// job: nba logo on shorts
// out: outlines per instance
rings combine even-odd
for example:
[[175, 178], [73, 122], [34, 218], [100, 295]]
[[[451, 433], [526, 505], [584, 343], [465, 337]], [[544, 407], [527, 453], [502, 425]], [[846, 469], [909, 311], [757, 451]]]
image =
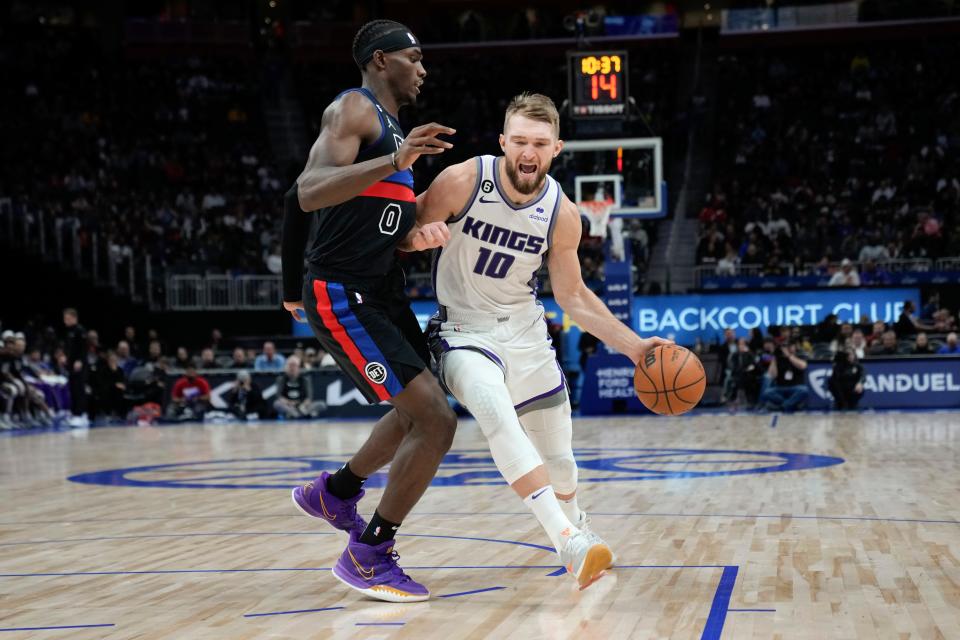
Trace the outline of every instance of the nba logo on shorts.
[[364, 372], [367, 378], [372, 382], [376, 384], [381, 384], [386, 380], [387, 374], [386, 368], [383, 364], [376, 362], [370, 362], [365, 367]]

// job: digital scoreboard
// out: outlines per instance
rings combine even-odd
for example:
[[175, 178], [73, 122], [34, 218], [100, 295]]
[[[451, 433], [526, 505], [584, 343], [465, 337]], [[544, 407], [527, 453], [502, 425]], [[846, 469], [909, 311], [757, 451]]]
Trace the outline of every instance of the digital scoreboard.
[[626, 51], [603, 51], [593, 52], [577, 51], [568, 53], [569, 99], [571, 116], [578, 118], [614, 118], [627, 115], [628, 85], [628, 64]]

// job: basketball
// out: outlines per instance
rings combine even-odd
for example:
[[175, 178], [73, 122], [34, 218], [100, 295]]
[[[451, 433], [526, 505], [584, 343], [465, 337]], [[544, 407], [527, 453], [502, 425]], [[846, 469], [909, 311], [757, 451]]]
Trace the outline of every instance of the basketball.
[[706, 388], [706, 378], [703, 366], [696, 354], [683, 347], [675, 345], [656, 346], [636, 368], [634, 376], [634, 385], [636, 393], [641, 402], [652, 412], [663, 415], [680, 415], [695, 407], [702, 398]]

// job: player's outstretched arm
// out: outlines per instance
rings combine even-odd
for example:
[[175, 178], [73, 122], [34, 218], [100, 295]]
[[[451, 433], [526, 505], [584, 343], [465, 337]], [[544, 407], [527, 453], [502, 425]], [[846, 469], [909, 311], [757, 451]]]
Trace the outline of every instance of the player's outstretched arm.
[[404, 251], [419, 251], [444, 246], [449, 237], [449, 232], [446, 228], [446, 222], [470, 204], [468, 201], [473, 193], [477, 177], [477, 163], [475, 158], [446, 168], [435, 178], [430, 187], [417, 197], [417, 218], [416, 223], [407, 236], [397, 247]]
[[649, 350], [663, 344], [672, 344], [672, 341], [658, 337], [642, 338], [614, 316], [604, 304], [583, 282], [577, 252], [581, 235], [581, 224], [578, 210], [569, 199], [563, 197], [555, 226], [553, 239], [548, 258], [548, 269], [552, 288], [557, 303], [583, 329], [614, 349], [630, 358], [634, 363], [638, 363]]
[[363, 141], [376, 139], [379, 135], [379, 120], [369, 99], [357, 92], [348, 92], [329, 106], [323, 116], [321, 133], [311, 149], [305, 169], [298, 178], [298, 198], [302, 210], [308, 212], [344, 202], [358, 195], [369, 186], [398, 171], [408, 169], [420, 155], [441, 153], [453, 146], [449, 143], [436, 137], [441, 134], [453, 134], [456, 130], [434, 123], [419, 126], [412, 130], [395, 153], [353, 164]]

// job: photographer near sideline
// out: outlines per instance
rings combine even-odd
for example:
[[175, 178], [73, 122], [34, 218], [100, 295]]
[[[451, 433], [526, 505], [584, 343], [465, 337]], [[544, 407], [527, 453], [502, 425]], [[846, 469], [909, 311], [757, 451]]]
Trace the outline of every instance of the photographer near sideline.
[[833, 367], [831, 376], [828, 381], [828, 387], [834, 399], [834, 409], [839, 410], [855, 410], [864, 393], [865, 369], [858, 359], [855, 351], [850, 345], [835, 354]]
[[766, 389], [761, 393], [760, 404], [768, 410], [779, 410], [790, 412], [799, 408], [807, 399], [809, 392], [805, 379], [805, 371], [808, 365], [806, 361], [797, 355], [795, 345], [786, 342], [775, 349], [767, 372], [768, 380]]
[[224, 401], [227, 405], [228, 411], [238, 418], [244, 420], [254, 420], [266, 417], [267, 407], [260, 390], [248, 370], [241, 370], [237, 373], [235, 382], [232, 388], [224, 394]]

